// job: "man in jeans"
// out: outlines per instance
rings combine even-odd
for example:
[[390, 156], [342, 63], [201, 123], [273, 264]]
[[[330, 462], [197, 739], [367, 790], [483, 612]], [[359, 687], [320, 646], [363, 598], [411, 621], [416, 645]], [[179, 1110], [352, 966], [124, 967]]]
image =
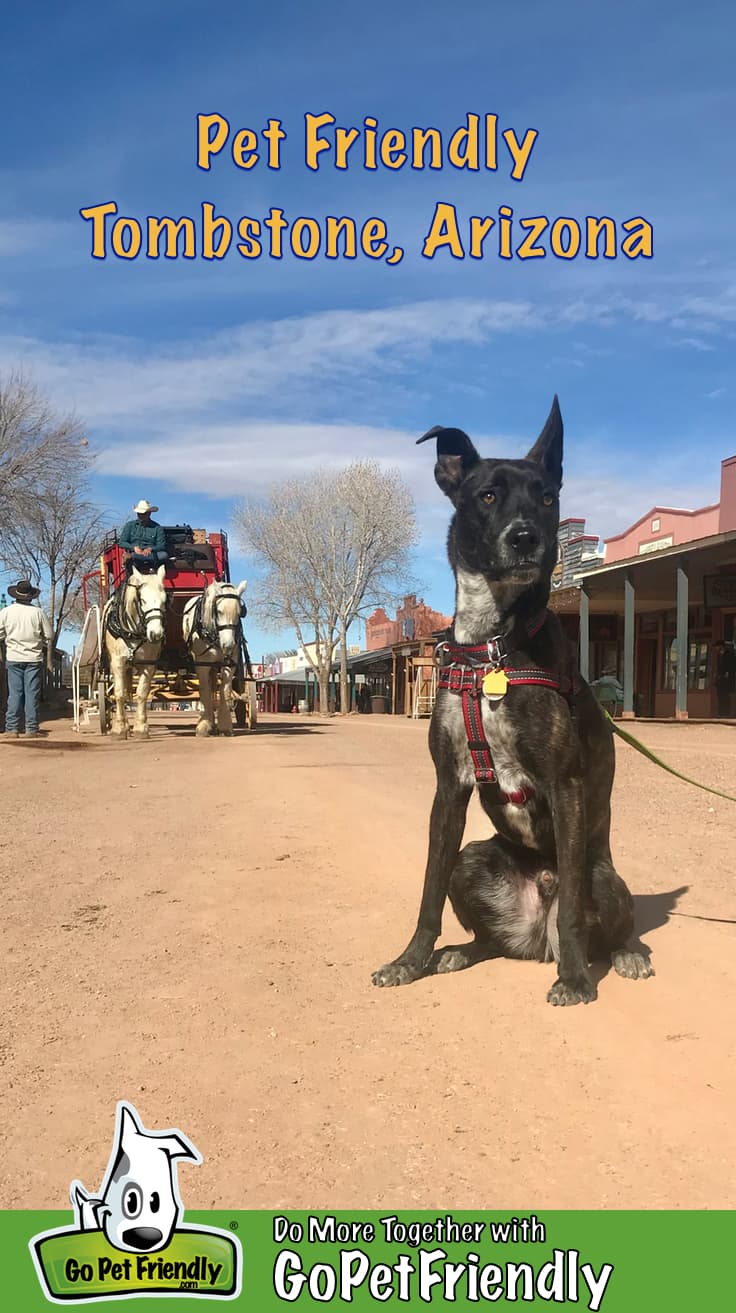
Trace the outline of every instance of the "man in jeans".
[[39, 709], [41, 692], [44, 645], [51, 642], [52, 634], [50, 622], [42, 609], [31, 605], [40, 592], [27, 580], [21, 580], [13, 587], [9, 587], [8, 592], [15, 602], [0, 611], [0, 642], [5, 641], [8, 696], [4, 736], [14, 738], [19, 737], [21, 716], [24, 720], [26, 736], [35, 737], [39, 732]]

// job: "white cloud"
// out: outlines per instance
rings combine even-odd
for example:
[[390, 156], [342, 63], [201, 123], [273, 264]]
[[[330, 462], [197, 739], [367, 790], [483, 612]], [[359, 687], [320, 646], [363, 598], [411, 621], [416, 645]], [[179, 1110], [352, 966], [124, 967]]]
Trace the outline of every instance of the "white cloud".
[[682, 323], [687, 316], [696, 332], [682, 344], [708, 349], [702, 336], [729, 322], [736, 312], [732, 287], [710, 299], [661, 294], [655, 302], [617, 296], [582, 299], [547, 307], [524, 301], [499, 301], [453, 298], [367, 310], [331, 310], [300, 317], [253, 323], [196, 339], [159, 345], [110, 335], [53, 343], [30, 337], [0, 337], [0, 371], [21, 363], [64, 406], [76, 409], [92, 427], [103, 427], [111, 437], [142, 424], [154, 436], [174, 432], [182, 417], [222, 421], [236, 412], [246, 415], [270, 413], [271, 418], [347, 413], [369, 397], [374, 412], [384, 386], [406, 387], [407, 374], [432, 366], [432, 353], [455, 346], [480, 347], [500, 335], [529, 334], [586, 324], [599, 327], [632, 320], [651, 325]]
[[422, 360], [439, 344], [482, 344], [495, 334], [534, 329], [544, 320], [527, 302], [484, 302], [458, 299], [363, 311], [328, 311], [303, 317], [251, 324], [193, 342], [155, 347], [126, 339], [105, 337], [55, 344], [29, 338], [0, 338], [0, 370], [22, 363], [62, 404], [77, 409], [89, 423], [129, 431], [130, 420], [141, 419], [149, 427], [181, 413], [193, 414], [234, 404], [255, 406], [266, 400], [279, 411], [288, 403], [294, 410], [303, 394], [326, 394], [362, 377], [374, 387], [378, 375], [400, 376], [407, 365]]
[[694, 350], [700, 352], [713, 352], [715, 348], [713, 344], [701, 338], [692, 336], [674, 340], [673, 345], [689, 350]]
[[53, 246], [61, 247], [70, 234], [70, 225], [65, 223], [39, 219], [27, 219], [23, 220], [0, 220], [0, 259], [15, 259], [30, 252], [47, 249]]
[[[218, 497], [235, 497], [259, 494], [280, 477], [298, 477], [320, 468], [338, 468], [355, 459], [375, 459], [387, 466], [398, 468], [408, 481], [428, 467], [430, 484], [434, 460], [422, 460], [415, 449], [416, 434], [361, 425], [292, 423], [253, 420], [247, 422], [180, 429], [175, 436], [137, 443], [128, 441], [125, 448], [125, 476], [152, 477], [180, 490]], [[113, 475], [121, 473], [119, 448], [113, 446], [102, 452], [97, 465], [100, 472]]]
[[[365, 425], [274, 422], [266, 419], [204, 428], [188, 427], [177, 432], [176, 436], [125, 445], [125, 475], [157, 480], [176, 490], [205, 496], [235, 498], [259, 495], [278, 479], [311, 473], [320, 468], [339, 468], [354, 459], [373, 459], [398, 470], [412, 491], [425, 544], [436, 545], [445, 537], [452, 509], [433, 481], [434, 449], [429, 445], [417, 449], [415, 432]], [[586, 515], [587, 531], [604, 537], [620, 532], [656, 503], [694, 508], [717, 500], [717, 466], [713, 470], [713, 484], [693, 483], [692, 477], [662, 479], [660, 470], [637, 469], [628, 477], [609, 469], [606, 456], [588, 443], [583, 461], [577, 452], [572, 452], [562, 494], [561, 516]], [[528, 446], [528, 437], [509, 435], [473, 435], [482, 455], [522, 457]], [[113, 475], [121, 473], [119, 452], [113, 447], [100, 455], [99, 471]], [[595, 476], [577, 471], [582, 467], [598, 467]]]

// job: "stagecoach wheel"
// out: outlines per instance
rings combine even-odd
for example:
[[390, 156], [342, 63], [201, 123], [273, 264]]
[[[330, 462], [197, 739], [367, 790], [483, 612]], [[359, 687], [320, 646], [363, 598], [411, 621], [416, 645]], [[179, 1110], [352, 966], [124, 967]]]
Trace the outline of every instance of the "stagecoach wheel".
[[245, 710], [246, 714], [246, 726], [248, 730], [254, 730], [257, 723], [257, 693], [255, 681], [249, 680], [247, 684], [247, 699], [245, 703], [241, 703]]

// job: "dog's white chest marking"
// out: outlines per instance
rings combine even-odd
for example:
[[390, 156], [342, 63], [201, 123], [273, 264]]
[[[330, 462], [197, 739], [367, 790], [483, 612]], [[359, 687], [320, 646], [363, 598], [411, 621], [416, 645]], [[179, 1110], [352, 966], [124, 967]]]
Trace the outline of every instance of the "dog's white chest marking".
[[490, 747], [496, 776], [501, 790], [506, 793], [512, 793], [529, 787], [531, 782], [519, 763], [517, 753], [516, 733], [503, 698], [491, 703], [484, 696], [481, 700], [482, 720], [484, 731]]
[[487, 581], [483, 575], [458, 568], [456, 575], [456, 613], [454, 623], [454, 635], [458, 643], [474, 642], [478, 633], [493, 634], [497, 632], [501, 622], [501, 616], [498, 599], [494, 595]]

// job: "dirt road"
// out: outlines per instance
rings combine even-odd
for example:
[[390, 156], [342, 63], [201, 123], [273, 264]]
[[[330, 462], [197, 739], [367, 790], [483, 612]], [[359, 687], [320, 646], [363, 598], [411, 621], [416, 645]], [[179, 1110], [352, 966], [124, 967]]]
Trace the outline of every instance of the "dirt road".
[[[657, 976], [641, 983], [606, 975], [596, 1004], [564, 1011], [544, 1002], [554, 967], [497, 961], [393, 991], [372, 988], [370, 971], [402, 950], [415, 924], [433, 784], [424, 724], [376, 716], [327, 721], [266, 716], [255, 735], [196, 742], [188, 729], [156, 729], [151, 742], [118, 744], [57, 729], [41, 745], [2, 743], [3, 818], [0, 856], [3, 902], [0, 1207], [66, 1207], [72, 1178], [97, 1189], [108, 1161], [117, 1099], [127, 1097], [151, 1128], [180, 1127], [203, 1152], [204, 1165], [180, 1170], [187, 1207], [472, 1208], [731, 1207], [736, 1204], [736, 1074], [734, 1030], [736, 1007], [736, 807], [669, 778], [620, 744], [614, 803], [614, 855], [637, 898], [638, 929], [652, 951]], [[736, 793], [736, 727], [642, 726], [641, 736], [685, 772]], [[488, 825], [473, 802], [467, 837], [483, 837]], [[444, 942], [465, 938], [448, 910]]]

